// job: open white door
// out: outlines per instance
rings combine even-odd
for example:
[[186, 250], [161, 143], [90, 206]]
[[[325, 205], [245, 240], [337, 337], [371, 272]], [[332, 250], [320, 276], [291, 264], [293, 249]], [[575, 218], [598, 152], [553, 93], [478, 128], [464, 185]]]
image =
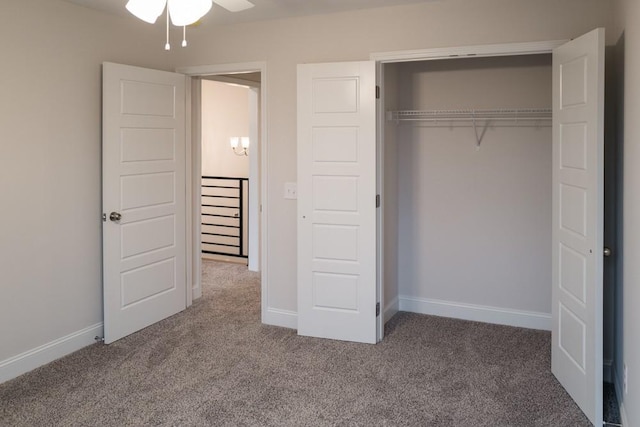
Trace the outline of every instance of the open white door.
[[110, 343], [185, 309], [186, 305], [185, 246], [185, 220], [186, 216], [185, 185], [185, 75], [108, 63], [103, 66], [103, 231], [104, 317], [105, 342]]
[[597, 29], [554, 50], [553, 59], [553, 265], [552, 311], [553, 315], [552, 346], [552, 372], [594, 425], [602, 425], [602, 373], [603, 363], [602, 328], [603, 292], [602, 288], [603, 268], [603, 224], [604, 82], [604, 29]]
[[298, 65], [298, 331], [300, 335], [370, 343], [376, 343], [376, 159], [375, 62], [324, 63]]

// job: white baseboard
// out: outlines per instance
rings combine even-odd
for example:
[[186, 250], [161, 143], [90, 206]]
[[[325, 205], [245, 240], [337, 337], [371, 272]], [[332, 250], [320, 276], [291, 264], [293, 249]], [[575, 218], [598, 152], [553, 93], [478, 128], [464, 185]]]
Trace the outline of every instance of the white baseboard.
[[626, 408], [624, 402], [619, 404], [619, 409], [621, 417], [622, 425], [623, 426], [631, 426], [630, 422], [629, 424], [629, 419], [626, 412]]
[[10, 380], [30, 371], [94, 343], [96, 336], [103, 336], [103, 323], [101, 322], [50, 342], [0, 362], [0, 383]]
[[214, 261], [218, 261], [237, 264], [248, 265], [248, 259], [244, 258], [230, 256], [211, 254], [202, 253], [201, 255], [202, 259], [210, 260]]
[[386, 324], [399, 310], [399, 301], [398, 297], [394, 297], [389, 303], [385, 305], [383, 314], [384, 318], [384, 323]]
[[192, 300], [195, 300], [202, 297], [202, 286], [201, 288], [200, 284], [194, 284], [192, 287]]
[[402, 294], [399, 298], [399, 309], [403, 311], [475, 321], [541, 330], [551, 330], [552, 326], [551, 317], [550, 313], [535, 312], [478, 305], [455, 302], [404, 296]]
[[618, 403], [621, 420], [623, 426], [630, 426], [628, 417], [626, 412], [626, 408], [624, 400], [624, 396], [622, 388], [622, 379], [618, 375], [615, 365], [613, 365], [612, 368], [613, 382], [615, 390]]
[[277, 309], [271, 308], [267, 308], [262, 317], [262, 323], [269, 325], [283, 327], [293, 329], [297, 329], [297, 312], [286, 310]]

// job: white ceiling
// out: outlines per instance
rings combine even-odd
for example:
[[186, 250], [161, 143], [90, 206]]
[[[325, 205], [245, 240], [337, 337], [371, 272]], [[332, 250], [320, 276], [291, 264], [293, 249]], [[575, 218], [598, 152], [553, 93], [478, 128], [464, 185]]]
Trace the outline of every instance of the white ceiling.
[[[432, 1], [445, 1], [443, 0], [250, 0], [256, 7], [240, 12], [232, 13], [214, 4], [212, 11], [207, 15], [206, 20], [219, 24], [226, 24], [274, 19], [297, 16], [332, 13], [350, 10], [364, 9]], [[131, 16], [125, 8], [127, 0], [64, 0], [72, 3], [106, 12], [123, 16]]]

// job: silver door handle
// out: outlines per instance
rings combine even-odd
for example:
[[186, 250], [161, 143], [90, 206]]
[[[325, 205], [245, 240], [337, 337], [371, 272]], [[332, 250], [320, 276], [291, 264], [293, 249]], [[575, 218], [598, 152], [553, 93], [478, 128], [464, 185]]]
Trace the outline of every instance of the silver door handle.
[[122, 217], [122, 216], [120, 213], [116, 212], [111, 212], [109, 218], [111, 221], [116, 222], [120, 221]]
[[610, 248], [606, 247], [604, 247], [603, 254], [606, 258], [607, 257], [611, 256], [612, 252]]

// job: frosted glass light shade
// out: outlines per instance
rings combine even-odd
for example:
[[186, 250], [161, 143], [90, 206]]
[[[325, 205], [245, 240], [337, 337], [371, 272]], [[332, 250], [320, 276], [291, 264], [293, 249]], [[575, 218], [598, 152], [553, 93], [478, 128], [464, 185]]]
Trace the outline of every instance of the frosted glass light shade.
[[248, 156], [248, 150], [250, 142], [249, 137], [230, 137], [230, 144], [233, 151], [237, 156]]
[[168, 0], [129, 0], [126, 6], [127, 10], [135, 16], [140, 19], [151, 24], [155, 23], [158, 17], [162, 14]]
[[203, 17], [212, 7], [212, 0], [167, 0], [169, 12], [173, 25], [178, 26], [184, 26], [193, 24]]

